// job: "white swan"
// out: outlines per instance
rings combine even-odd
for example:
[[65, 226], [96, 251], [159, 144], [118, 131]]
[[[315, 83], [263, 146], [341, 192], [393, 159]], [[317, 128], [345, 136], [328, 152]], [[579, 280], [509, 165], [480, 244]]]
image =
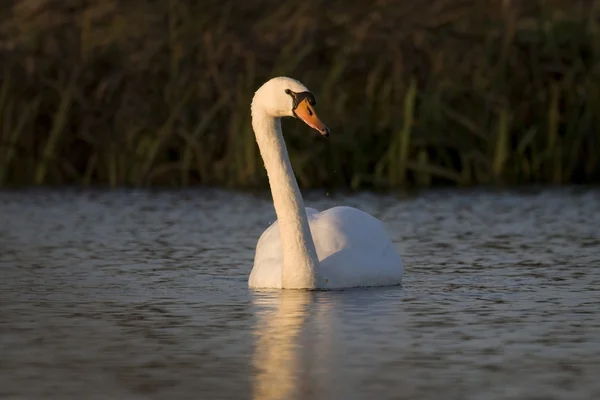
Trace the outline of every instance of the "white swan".
[[276, 77], [267, 82], [255, 92], [251, 107], [253, 128], [269, 179], [277, 220], [261, 236], [257, 245], [253, 268], [249, 277], [249, 287], [254, 288], [314, 289], [335, 289], [351, 287], [396, 285], [401, 283], [404, 268], [400, 257], [390, 239], [382, 222], [367, 213], [352, 207], [336, 207], [320, 212], [314, 209], [305, 207], [288, 155], [281, 129], [281, 117], [297, 117], [326, 137], [331, 132], [319, 119], [314, 109], [315, 98], [302, 83], [288, 77]]

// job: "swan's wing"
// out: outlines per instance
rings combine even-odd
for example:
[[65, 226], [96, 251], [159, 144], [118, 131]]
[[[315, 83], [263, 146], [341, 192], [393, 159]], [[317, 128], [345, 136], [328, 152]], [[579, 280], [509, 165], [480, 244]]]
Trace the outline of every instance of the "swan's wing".
[[278, 221], [275, 221], [265, 230], [259, 239], [256, 248], [254, 260], [254, 264], [249, 277], [249, 287], [276, 288], [281, 288], [281, 272], [282, 256], [281, 243], [279, 231]]
[[320, 261], [320, 272], [324, 278], [328, 280], [333, 287], [342, 287], [387, 285], [401, 282], [403, 271], [403, 265], [400, 257], [383, 223], [374, 217], [360, 210], [350, 207], [334, 207], [316, 215], [311, 218], [311, 230]]

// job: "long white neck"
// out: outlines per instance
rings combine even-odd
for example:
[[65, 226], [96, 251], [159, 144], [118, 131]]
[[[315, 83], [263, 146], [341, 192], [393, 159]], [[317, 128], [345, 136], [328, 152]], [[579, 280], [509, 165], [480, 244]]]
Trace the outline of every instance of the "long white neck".
[[282, 287], [292, 289], [317, 288], [317, 268], [319, 262], [310, 229], [304, 203], [289, 158], [282, 132], [280, 118], [274, 118], [266, 113], [260, 108], [252, 106], [252, 124], [263, 161], [268, 175], [272, 196], [280, 231], [283, 255], [282, 276]]

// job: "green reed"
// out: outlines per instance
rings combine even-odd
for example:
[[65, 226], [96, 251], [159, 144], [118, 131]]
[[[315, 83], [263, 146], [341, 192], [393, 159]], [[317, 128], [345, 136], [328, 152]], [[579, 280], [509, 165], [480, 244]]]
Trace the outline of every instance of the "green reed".
[[250, 123], [250, 102], [255, 90], [268, 78], [282, 74], [300, 79], [316, 93], [318, 113], [332, 130], [332, 137], [326, 141], [296, 120], [283, 121], [287, 145], [301, 187], [398, 188], [411, 186], [591, 182], [600, 182], [600, 144], [598, 112], [600, 105], [600, 26], [598, 20], [600, 1], [567, 0], [516, 2], [497, 0], [437, 1], [435, 6], [408, 2], [379, 3], [308, 0], [300, 3], [263, 0], [242, 7], [232, 0], [199, 3], [191, 0], [171, 0], [167, 2], [67, 1], [63, 3], [22, 0], [11, 9], [3, 5], [0, 51], [3, 71], [0, 86], [0, 185], [70, 184], [120, 186], [187, 186], [201, 184], [234, 187], [265, 186], [267, 181]]

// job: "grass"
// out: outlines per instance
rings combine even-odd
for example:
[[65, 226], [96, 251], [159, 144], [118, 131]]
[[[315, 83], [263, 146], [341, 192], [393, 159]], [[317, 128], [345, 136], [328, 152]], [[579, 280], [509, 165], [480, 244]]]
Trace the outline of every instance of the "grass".
[[315, 94], [319, 114], [332, 130], [331, 139], [323, 140], [298, 121], [284, 121], [285, 135], [300, 186], [392, 189], [412, 186], [549, 183], [600, 183], [600, 22], [600, 1], [592, 0], [458, 0], [363, 2], [308, 0], [301, 2], [258, 0], [247, 5], [231, 0], [198, 2], [186, 0], [119, 2], [115, 0], [21, 0], [0, 5], [0, 186], [69, 184], [119, 186], [170, 186], [215, 185], [227, 187], [262, 187], [268, 183], [250, 125], [249, 105], [254, 91], [271, 76], [286, 75], [302, 80]]

